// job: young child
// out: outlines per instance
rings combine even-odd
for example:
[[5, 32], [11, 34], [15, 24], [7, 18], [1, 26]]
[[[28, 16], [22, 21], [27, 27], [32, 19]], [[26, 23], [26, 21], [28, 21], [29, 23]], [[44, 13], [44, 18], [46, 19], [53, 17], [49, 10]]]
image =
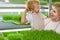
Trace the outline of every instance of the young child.
[[[27, 7], [24, 12], [21, 20], [22, 23], [26, 23], [27, 21], [30, 22], [31, 26], [32, 29], [35, 30], [43, 30], [44, 28], [44, 23], [43, 16], [40, 12], [40, 6], [39, 1], [35, 1], [37, 0], [33, 1], [28, 1], [27, 6]], [[29, 15], [26, 15], [28, 11], [30, 12]]]

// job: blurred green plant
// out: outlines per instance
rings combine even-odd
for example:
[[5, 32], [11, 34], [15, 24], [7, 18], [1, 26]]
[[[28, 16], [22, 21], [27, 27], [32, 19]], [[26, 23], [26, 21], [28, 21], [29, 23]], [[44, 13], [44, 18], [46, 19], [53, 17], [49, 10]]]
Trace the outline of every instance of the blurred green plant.
[[[3, 17], [3, 22], [11, 22], [17, 24], [21, 24], [21, 25], [24, 23], [21, 23], [22, 14], [24, 13], [19, 13], [21, 14], [4, 14]], [[25, 24], [24, 22], [25, 26], [27, 24], [31, 24], [27, 22]]]
[[1, 34], [5, 37], [6, 37], [10, 34], [17, 34], [17, 32], [4, 32]]
[[49, 13], [42, 13], [46, 16], [49, 17], [48, 14]]
[[[53, 3], [58, 2], [60, 2], [60, 0], [52, 0]], [[48, 0], [44, 0], [48, 2], [50, 1]]]
[[53, 4], [55, 2], [60, 2], [60, 0], [52, 0]]
[[0, 36], [0, 40], [4, 40], [4, 37], [2, 36]]
[[24, 2], [28, 0], [26, 0], [8, 0], [11, 2]]
[[21, 22], [22, 13], [20, 14], [7, 14], [3, 15], [3, 21], [6, 22], [12, 22], [20, 24]]
[[43, 5], [47, 5], [49, 3], [46, 1], [40, 1], [40, 4]]
[[23, 40], [23, 35], [21, 34], [10, 34], [7, 36], [8, 40]]
[[[10, 31], [9, 34], [7, 36], [8, 40], [60, 40], [60, 34], [56, 33], [55, 31], [49, 30], [27, 30], [23, 31], [19, 31], [18, 33], [13, 33], [13, 35]], [[5, 31], [5, 33], [6, 33], [6, 32]]]
[[23, 40], [60, 40], [60, 34], [55, 33], [57, 32], [51, 31], [47, 31], [49, 30], [43, 31], [45, 30], [40, 31], [36, 30], [35, 31], [31, 30], [33, 31], [29, 31], [19, 32], [22, 33], [24, 35]]

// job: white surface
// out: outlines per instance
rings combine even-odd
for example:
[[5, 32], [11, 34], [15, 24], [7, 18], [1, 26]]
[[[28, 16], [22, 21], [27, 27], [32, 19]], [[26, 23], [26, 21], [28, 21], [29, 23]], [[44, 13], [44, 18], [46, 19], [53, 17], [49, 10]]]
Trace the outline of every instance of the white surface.
[[24, 11], [24, 9], [0, 9], [0, 12], [20, 12]]
[[12, 4], [0, 3], [0, 7], [26, 7], [26, 5], [24, 4]]
[[9, 2], [9, 0], [5, 0], [5, 2]]
[[4, 30], [0, 30], [0, 32], [7, 32], [18, 31], [30, 30], [32, 29], [30, 28], [25, 28], [21, 29], [16, 29]]

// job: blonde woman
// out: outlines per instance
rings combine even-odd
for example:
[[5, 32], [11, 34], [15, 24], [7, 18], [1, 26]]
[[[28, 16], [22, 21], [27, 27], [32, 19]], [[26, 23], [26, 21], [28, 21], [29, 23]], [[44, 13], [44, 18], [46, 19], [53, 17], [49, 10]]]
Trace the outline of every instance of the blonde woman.
[[45, 20], [45, 30], [53, 30], [57, 32], [58, 33], [60, 33], [60, 2], [55, 3], [52, 7], [52, 9], [50, 15], [50, 19]]

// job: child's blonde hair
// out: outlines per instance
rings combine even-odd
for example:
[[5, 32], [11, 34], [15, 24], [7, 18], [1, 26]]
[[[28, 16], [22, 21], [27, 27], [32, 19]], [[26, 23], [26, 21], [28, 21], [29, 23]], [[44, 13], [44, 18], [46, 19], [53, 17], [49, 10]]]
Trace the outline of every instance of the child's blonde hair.
[[35, 0], [31, 0], [27, 2], [27, 9], [28, 7], [30, 11], [34, 10], [35, 7], [34, 6], [35, 3], [39, 4], [39, 1]]

